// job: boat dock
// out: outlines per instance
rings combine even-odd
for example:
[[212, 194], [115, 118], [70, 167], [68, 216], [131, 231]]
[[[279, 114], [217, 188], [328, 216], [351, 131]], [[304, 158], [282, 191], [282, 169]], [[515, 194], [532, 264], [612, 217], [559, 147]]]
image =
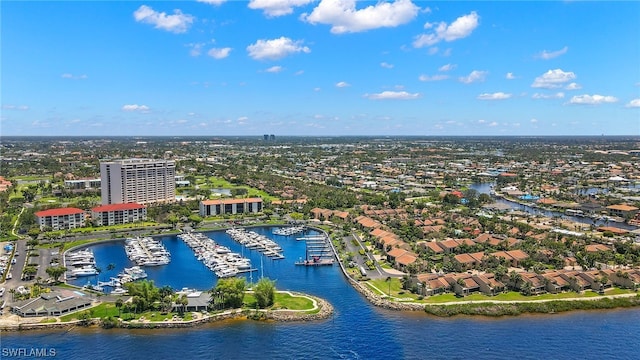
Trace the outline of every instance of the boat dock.
[[125, 251], [129, 259], [134, 262], [139, 266], [156, 266], [165, 265], [170, 262], [170, 254], [164, 247], [161, 242], [150, 237], [138, 237], [134, 238], [129, 238], [125, 240]]
[[306, 256], [304, 260], [302, 258], [295, 262], [295, 265], [308, 266], [314, 266], [333, 265], [334, 261], [334, 257], [332, 249], [328, 241], [329, 241], [327, 237], [323, 235], [315, 235], [311, 236], [308, 236], [297, 238], [297, 240], [306, 242]]
[[215, 273], [217, 277], [222, 278], [231, 277], [241, 273], [258, 271], [252, 267], [249, 259], [243, 257], [237, 253], [231, 252], [229, 248], [219, 245], [212, 239], [201, 233], [196, 233], [191, 232], [178, 235], [193, 251], [197, 259], [203, 262], [205, 266]]
[[257, 250], [269, 258], [276, 260], [284, 259], [285, 258], [282, 252], [282, 248], [277, 243], [265, 236], [252, 231], [247, 231], [243, 228], [231, 228], [225, 232], [230, 235], [232, 239], [249, 249], [253, 249]]

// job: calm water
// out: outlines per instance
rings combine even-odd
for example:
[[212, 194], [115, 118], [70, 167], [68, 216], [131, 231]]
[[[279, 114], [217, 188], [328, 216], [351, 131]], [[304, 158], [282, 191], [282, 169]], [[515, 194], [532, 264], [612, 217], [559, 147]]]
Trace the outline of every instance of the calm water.
[[[430, 317], [420, 313], [404, 313], [381, 310], [372, 306], [348, 284], [337, 266], [312, 268], [296, 267], [293, 262], [304, 253], [304, 242], [295, 242], [295, 237], [271, 236], [283, 246], [286, 259], [278, 261], [263, 260], [264, 275], [277, 280], [277, 288], [303, 291], [326, 298], [334, 305], [336, 312], [332, 319], [310, 323], [267, 323], [248, 321], [227, 321], [192, 329], [127, 331], [76, 328], [66, 332], [43, 332], [3, 333], [1, 339], [1, 347], [55, 348], [58, 357], [65, 359], [135, 359], [152, 357], [156, 359], [238, 359], [242, 358], [265, 359], [479, 359], [513, 358], [526, 359], [638, 359], [637, 348], [640, 343], [640, 310], [629, 310], [594, 312], [577, 312], [569, 314], [494, 319], [480, 318], [463, 318], [445, 319]], [[151, 278], [160, 286], [209, 288], [215, 284], [215, 276], [195, 260], [191, 251], [178, 238], [163, 237], [163, 241], [172, 254], [172, 262], [164, 268], [148, 271]], [[121, 268], [128, 265], [121, 243], [95, 245], [94, 250], [99, 264], [104, 270], [110, 261]], [[215, 240], [240, 252], [240, 247], [222, 232], [209, 233]], [[260, 255], [244, 251], [260, 269]], [[270, 234], [269, 228], [258, 228], [259, 232]]]
[[[539, 215], [549, 217], [559, 217], [571, 220], [572, 221], [590, 225], [615, 227], [628, 230], [633, 230], [638, 229], [638, 227], [624, 223], [612, 222], [604, 220], [598, 220], [594, 221], [593, 219], [585, 217], [569, 216], [562, 212], [552, 211], [546, 210], [525, 205], [502, 198], [496, 198], [495, 202], [509, 206], [511, 209], [525, 212], [534, 215]], [[491, 189], [490, 186], [495, 184], [493, 183], [474, 183], [469, 187], [481, 193], [489, 194]]]

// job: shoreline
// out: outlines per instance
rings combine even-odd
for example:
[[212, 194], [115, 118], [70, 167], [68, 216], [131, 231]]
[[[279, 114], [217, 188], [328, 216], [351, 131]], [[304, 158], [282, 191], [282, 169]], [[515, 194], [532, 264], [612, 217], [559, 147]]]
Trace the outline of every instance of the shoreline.
[[[117, 324], [110, 328], [127, 329], [157, 329], [180, 328], [191, 328], [222, 321], [235, 319], [240, 320], [268, 321], [281, 322], [305, 322], [326, 320], [334, 314], [334, 307], [326, 300], [318, 297], [296, 292], [295, 295], [309, 298], [313, 300], [316, 308], [308, 310], [300, 310], [278, 309], [274, 310], [256, 309], [232, 309], [213, 314], [196, 313], [203, 316], [192, 320], [182, 321], [123, 321], [117, 318]], [[92, 318], [87, 320], [75, 320], [64, 322], [47, 323], [33, 322], [18, 323], [14, 325], [4, 324], [0, 325], [0, 331], [60, 330], [69, 331], [74, 328], [79, 327], [85, 328], [90, 327], [108, 329], [104, 327], [102, 318]], [[317, 309], [317, 313], [308, 313]]]
[[588, 298], [542, 299], [507, 301], [494, 300], [488, 299], [482, 300], [459, 301], [439, 303], [423, 303], [391, 301], [382, 296], [376, 294], [369, 288], [345, 274], [354, 288], [366, 298], [372, 305], [389, 310], [400, 311], [421, 311], [428, 315], [440, 317], [465, 316], [480, 316], [493, 317], [516, 316], [528, 314], [546, 314], [550, 315], [565, 312], [591, 310], [619, 309], [636, 307], [640, 307], [640, 294], [632, 294], [606, 295]]
[[[640, 306], [640, 294], [627, 294], [582, 298], [551, 299], [507, 301], [491, 300], [458, 301], [442, 303], [422, 303], [393, 301], [376, 293], [363, 283], [349, 276], [343, 264], [339, 260], [339, 256], [328, 233], [323, 229], [308, 225], [307, 227], [322, 233], [326, 236], [343, 274], [354, 289], [362, 295], [371, 305], [389, 310], [410, 312], [421, 311], [428, 315], [441, 317], [464, 316], [480, 316], [493, 317], [516, 316], [527, 314], [555, 314], [561, 312], [626, 308]], [[132, 329], [177, 328], [188, 328], [231, 319], [284, 322], [300, 322], [325, 320], [334, 314], [334, 308], [329, 302], [321, 298], [301, 293], [295, 294], [314, 299], [320, 309], [317, 313], [310, 314], [306, 312], [316, 310], [270, 310], [234, 309], [215, 314], [208, 314], [203, 317], [187, 321], [139, 322], [123, 322], [118, 319], [115, 328]], [[102, 319], [93, 317], [88, 325], [81, 320], [62, 323], [19, 323], [15, 325], [0, 325], [0, 330], [11, 331], [58, 329], [69, 329], [80, 326], [90, 326], [101, 327]], [[104, 242], [122, 241], [123, 237], [114, 239], [103, 239], [69, 248], [65, 253]], [[257, 227], [265, 225], [250, 225], [245, 228]], [[200, 232], [208, 232], [208, 230], [195, 231]]]

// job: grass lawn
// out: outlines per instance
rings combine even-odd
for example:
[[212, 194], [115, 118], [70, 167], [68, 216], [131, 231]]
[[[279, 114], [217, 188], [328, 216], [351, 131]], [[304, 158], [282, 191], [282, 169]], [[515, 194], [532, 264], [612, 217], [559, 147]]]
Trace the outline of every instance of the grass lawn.
[[[61, 321], [65, 322], [79, 319], [84, 312], [88, 311], [92, 318], [116, 317], [120, 316], [124, 320], [126, 321], [143, 318], [153, 322], [163, 322], [168, 319], [172, 319], [176, 314], [179, 318], [181, 316], [176, 312], [163, 314], [159, 311], [148, 311], [141, 313], [134, 314], [133, 312], [124, 313], [118, 310], [114, 303], [104, 303], [87, 310], [83, 310], [70, 314], [61, 317]], [[188, 321], [193, 319], [191, 312], [186, 312], [181, 318], [181, 320]], [[55, 318], [54, 321], [48, 321], [51, 322], [55, 322]]]
[[162, 224], [154, 222], [146, 221], [148, 222], [138, 222], [125, 224], [121, 224], [108, 226], [92, 227], [76, 228], [69, 231], [72, 233], [88, 233], [100, 231], [125, 230], [135, 230], [142, 229], [146, 227], [158, 226]]
[[377, 290], [371, 286], [370, 287], [373, 291], [379, 294], [381, 290], [384, 294], [380, 295], [388, 295], [389, 289], [391, 290], [390, 293], [391, 297], [397, 298], [403, 300], [417, 300], [417, 295], [410, 292], [406, 290], [402, 289], [402, 284], [399, 278], [393, 278], [388, 282], [384, 279], [377, 279], [366, 282], [367, 285], [371, 285], [375, 286], [378, 290]]
[[[453, 294], [444, 294], [432, 296], [424, 299], [422, 302], [427, 303], [463, 302], [466, 301], [481, 301], [485, 300], [500, 301], [524, 301], [547, 300], [574, 298], [589, 298], [602, 296], [596, 292], [590, 291], [586, 291], [583, 293], [567, 292], [556, 294], [545, 294], [529, 296], [525, 296], [518, 292], [511, 291], [506, 293], [502, 293], [495, 296], [489, 296], [481, 294], [473, 294], [460, 299]], [[605, 295], [613, 295], [635, 293], [631, 290], [614, 288], [607, 291]]]
[[[270, 308], [272, 309], [307, 310], [312, 311], [313, 307], [313, 302], [309, 299], [305, 297], [299, 296], [292, 296], [287, 293], [276, 292], [274, 305]], [[244, 299], [243, 303], [243, 307], [254, 309], [256, 308], [256, 301], [255, 297], [253, 293], [246, 293]]]
[[113, 303], [103, 303], [99, 305], [94, 307], [87, 310], [83, 310], [75, 312], [74, 313], [65, 315], [61, 317], [61, 321], [65, 322], [79, 319], [84, 312], [88, 311], [92, 318], [95, 317], [103, 317], [114, 316], [114, 317], [118, 316], [118, 310]]
[[287, 293], [276, 293], [275, 298], [275, 303], [273, 308], [278, 309], [303, 310], [311, 310], [313, 307], [313, 302], [309, 299], [305, 297], [297, 296], [292, 296]]
[[248, 197], [260, 197], [267, 201], [279, 200], [279, 198], [270, 195], [264, 191], [258, 189], [243, 185], [236, 185], [229, 182], [221, 178], [213, 177], [209, 177], [206, 182], [204, 181], [197, 180], [197, 183], [201, 189], [221, 188], [226, 189], [240, 189], [238, 188], [246, 189]]

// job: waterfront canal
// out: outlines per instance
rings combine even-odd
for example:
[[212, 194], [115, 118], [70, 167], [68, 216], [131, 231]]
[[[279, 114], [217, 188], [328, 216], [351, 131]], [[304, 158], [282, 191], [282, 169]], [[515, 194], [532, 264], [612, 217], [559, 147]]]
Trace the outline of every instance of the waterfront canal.
[[[138, 330], [74, 328], [68, 331], [41, 331], [17, 333], [2, 333], [1, 348], [54, 348], [58, 357], [64, 359], [176, 359], [241, 359], [245, 358], [266, 359], [489, 359], [517, 357], [521, 359], [631, 359], [636, 358], [637, 334], [640, 330], [640, 310], [636, 309], [501, 318], [463, 317], [448, 319], [431, 317], [419, 312], [409, 313], [388, 311], [374, 307], [348, 284], [338, 266], [324, 267], [300, 267], [292, 264], [300, 256], [304, 256], [304, 244], [289, 237], [270, 236], [284, 248], [285, 260], [263, 262], [265, 276], [276, 279], [278, 288], [302, 291], [325, 298], [335, 306], [335, 315], [328, 320], [306, 323], [277, 323], [233, 320], [187, 329]], [[189, 248], [180, 244], [181, 240], [163, 236], [163, 242], [172, 253], [172, 262], [163, 269], [148, 272], [158, 285], [167, 284], [177, 288], [187, 286], [207, 289], [215, 283], [215, 276], [197, 261]], [[106, 262], [117, 262], [122, 266], [128, 265], [123, 251], [121, 258], [102, 259], [105, 253], [118, 252], [118, 242], [97, 245], [94, 249], [99, 266], [104, 267]], [[224, 233], [212, 232], [211, 236], [224, 245], [239, 250]], [[260, 264], [259, 254], [249, 254], [253, 264]], [[259, 228], [262, 233], [269, 234], [269, 228]]]

